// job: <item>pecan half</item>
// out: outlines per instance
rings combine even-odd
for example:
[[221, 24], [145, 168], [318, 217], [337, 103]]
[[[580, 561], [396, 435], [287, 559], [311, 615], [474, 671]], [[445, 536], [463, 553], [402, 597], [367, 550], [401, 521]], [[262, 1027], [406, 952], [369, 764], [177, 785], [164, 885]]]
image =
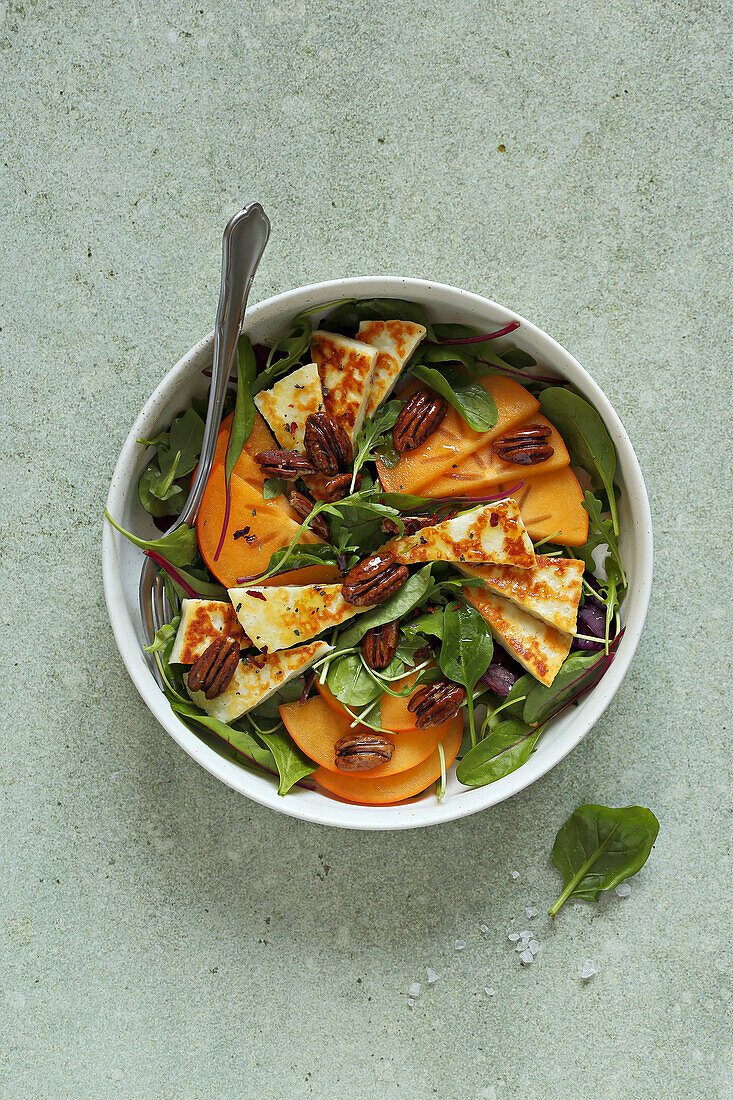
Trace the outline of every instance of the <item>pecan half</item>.
[[386, 668], [394, 658], [399, 636], [399, 620], [394, 620], [368, 630], [362, 641], [362, 654], [365, 662], [371, 669], [380, 670]]
[[[287, 497], [291, 506], [301, 518], [305, 519], [309, 516], [314, 506], [313, 500], [305, 494], [293, 489]], [[326, 542], [330, 541], [330, 532], [325, 517], [319, 514], [314, 517], [309, 526], [310, 530], [321, 538]]]
[[422, 388], [414, 392], [403, 405], [393, 429], [393, 440], [395, 449], [400, 453], [410, 452], [420, 446], [437, 430], [447, 413], [447, 404], [443, 398]]
[[[314, 482], [309, 485], [314, 497], [319, 500], [332, 503], [343, 498], [349, 494], [352, 477], [350, 473], [343, 473], [323, 481]], [[362, 481], [361, 474], [358, 474], [355, 481], [355, 491], [360, 488]]]
[[311, 413], [306, 420], [304, 436], [304, 444], [306, 453], [317, 470], [328, 475], [336, 475], [351, 463], [353, 455], [351, 440], [339, 421], [325, 413]]
[[[438, 512], [426, 515], [410, 516], [400, 516], [404, 526], [404, 535], [411, 535], [424, 528], [451, 519], [457, 515], [457, 511], [453, 510], [442, 514]], [[400, 535], [398, 524], [392, 519], [386, 519], [382, 521], [381, 528], [384, 533], [392, 535]]]
[[454, 716], [458, 711], [466, 696], [466, 690], [461, 686], [443, 678], [427, 686], [413, 695], [407, 706], [408, 711], [415, 714], [416, 718], [415, 724], [418, 729], [424, 729], [430, 726], [441, 724]]
[[240, 642], [221, 636], [213, 641], [192, 665], [187, 681], [190, 691], [203, 690], [207, 699], [212, 699], [221, 694], [231, 682], [240, 660]]
[[396, 563], [394, 554], [390, 551], [382, 550], [370, 556], [347, 572], [343, 581], [342, 595], [345, 600], [355, 606], [368, 606], [378, 604], [395, 594], [403, 586], [409, 575], [407, 567]]
[[314, 473], [315, 468], [310, 460], [306, 455], [296, 451], [285, 449], [269, 450], [257, 453], [254, 458], [267, 476], [282, 478], [286, 480], [293, 480], [301, 476]]
[[334, 746], [336, 767], [344, 771], [358, 771], [367, 770], [389, 761], [393, 755], [394, 747], [391, 741], [381, 735], [364, 733], [342, 737]]
[[506, 433], [494, 442], [493, 449], [496, 455], [504, 461], [521, 465], [532, 465], [547, 461], [554, 453], [554, 448], [548, 444], [551, 434], [551, 429], [548, 425], [533, 424], [516, 428]]

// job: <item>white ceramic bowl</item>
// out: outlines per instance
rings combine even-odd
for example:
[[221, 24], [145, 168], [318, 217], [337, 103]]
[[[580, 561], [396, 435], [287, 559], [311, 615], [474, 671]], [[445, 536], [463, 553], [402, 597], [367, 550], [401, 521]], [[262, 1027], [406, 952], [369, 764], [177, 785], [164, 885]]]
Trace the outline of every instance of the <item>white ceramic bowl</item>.
[[[649, 505], [641, 470], [628, 437], [614, 409], [591, 377], [563, 347], [534, 325], [492, 301], [453, 287], [420, 280], [378, 276], [334, 280], [297, 289], [273, 297], [248, 310], [245, 326], [253, 341], [267, 342], [280, 335], [298, 312], [344, 298], [392, 297], [412, 300], [424, 306], [433, 321], [465, 323], [489, 332], [517, 320], [521, 326], [506, 339], [497, 341], [497, 348], [513, 344], [532, 354], [540, 365], [570, 382], [600, 411], [618, 452], [617, 482], [620, 486], [621, 549], [630, 585], [621, 615], [626, 631], [613, 662], [599, 685], [553, 722], [524, 766], [496, 783], [478, 789], [464, 788], [450, 773], [446, 796], [441, 804], [432, 792], [409, 804], [383, 808], [350, 804], [316, 791], [297, 789], [281, 798], [272, 780], [241, 768], [213, 738], [205, 740], [190, 731], [172, 711], [156, 683], [142, 651], [142, 630], [138, 602], [138, 583], [142, 561], [140, 552], [106, 523], [103, 536], [103, 576], [108, 613], [123, 662], [142, 697], [159, 722], [191, 757], [235, 790], [264, 805], [304, 820], [345, 828], [387, 830], [420, 827], [456, 819], [497, 804], [534, 782], [573, 749], [599, 719], [618, 689], [631, 663], [646, 618], [652, 579], [653, 544]], [[207, 388], [201, 371], [212, 363], [213, 332], [188, 352], [165, 376], [136, 420], [124, 444], [114, 472], [107, 500], [108, 511], [128, 530], [155, 537], [154, 527], [137, 500], [136, 484], [147, 459], [145, 449], [137, 444], [138, 437], [150, 438]]]

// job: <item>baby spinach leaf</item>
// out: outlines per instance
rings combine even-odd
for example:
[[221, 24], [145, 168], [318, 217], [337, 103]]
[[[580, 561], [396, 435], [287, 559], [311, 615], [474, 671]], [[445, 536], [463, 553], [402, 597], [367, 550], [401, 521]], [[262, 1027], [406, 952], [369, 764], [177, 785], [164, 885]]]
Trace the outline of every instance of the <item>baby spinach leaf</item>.
[[432, 612], [428, 611], [424, 612], [414, 619], [401, 624], [402, 631], [408, 639], [418, 635], [429, 635], [443, 640], [444, 628], [444, 613], [442, 608], [437, 608]]
[[200, 455], [204, 431], [204, 421], [193, 408], [188, 408], [182, 414], [175, 418], [171, 426], [168, 440], [165, 446], [158, 449], [158, 459], [161, 471], [165, 473], [172, 464], [172, 456], [178, 455], [176, 476], [180, 478], [190, 473], [195, 469]]
[[533, 729], [519, 718], [510, 718], [501, 722], [484, 738], [468, 751], [458, 765], [456, 775], [460, 782], [468, 786], [482, 786], [496, 781], [511, 773], [524, 764], [533, 750], [543, 728]]
[[448, 401], [474, 430], [484, 432], [494, 427], [498, 418], [498, 412], [494, 399], [486, 389], [474, 380], [449, 367], [444, 367], [438, 370], [419, 363], [410, 367], [411, 373], [429, 386]]
[[608, 499], [614, 535], [618, 535], [619, 529], [613, 481], [616, 470], [616, 453], [614, 445], [598, 412], [586, 401], [569, 389], [557, 387], [548, 387], [539, 396], [541, 410], [559, 431], [569, 450], [572, 461], [590, 474], [595, 486], [604, 488]]
[[294, 785], [317, 769], [317, 765], [306, 757], [294, 743], [282, 724], [280, 728], [265, 732], [258, 729], [258, 736], [265, 744], [272, 754], [275, 760], [280, 779], [277, 793], [283, 797]]
[[251, 433], [254, 422], [255, 408], [252, 393], [252, 388], [256, 371], [256, 362], [254, 352], [249, 337], [243, 334], [239, 337], [237, 348], [237, 394], [231, 429], [227, 447], [225, 465], [225, 477], [228, 485], [234, 467]]
[[[176, 574], [195, 591], [196, 595], [201, 598], [229, 602], [227, 589], [219, 583], [204, 579], [208, 575], [202, 570], [195, 570], [187, 571], [180, 567], [176, 567]], [[177, 584], [175, 577], [168, 575], [167, 579], [173, 584], [174, 588], [180, 599], [190, 598], [190, 594]]]
[[571, 897], [596, 901], [600, 893], [613, 888], [639, 871], [648, 858], [659, 831], [659, 822], [649, 809], [637, 805], [617, 809], [595, 804], [579, 806], [558, 832], [550, 858], [565, 879], [565, 888], [548, 913], [553, 919], [566, 900]]
[[385, 298], [375, 298], [356, 301], [347, 301], [320, 321], [320, 326], [328, 331], [344, 332], [354, 334], [363, 320], [396, 320], [410, 321], [424, 326], [428, 333], [428, 338], [432, 339], [432, 328], [423, 307], [415, 303], [404, 300]]
[[116, 530], [131, 542], [142, 549], [155, 551], [165, 558], [174, 566], [179, 567], [192, 564], [198, 556], [198, 548], [196, 531], [185, 524], [155, 540], [146, 540], [138, 538], [120, 526], [105, 508], [104, 515]]
[[564, 706], [569, 699], [580, 690], [584, 680], [584, 673], [598, 663], [598, 652], [575, 651], [568, 656], [557, 674], [551, 686], [546, 686], [533, 679], [533, 686], [527, 694], [522, 713], [524, 721], [533, 726], [546, 721]]
[[489, 666], [493, 652], [493, 639], [487, 623], [474, 607], [462, 604], [445, 608], [444, 615], [442, 645], [439, 658], [441, 670], [448, 679], [464, 686], [467, 691], [467, 704], [472, 745], [476, 743], [473, 698], [473, 693], [477, 682]]
[[266, 478], [263, 483], [263, 499], [267, 501], [285, 493], [287, 488], [287, 483], [284, 479], [276, 478]]
[[494, 711], [487, 714], [485, 725], [490, 729], [494, 729], [498, 723], [512, 717], [522, 719], [524, 703], [529, 693], [537, 683], [536, 679], [529, 673], [524, 673], [515, 681], [508, 694], [494, 710], [501, 713], [502, 718], [494, 717]]
[[277, 770], [275, 758], [272, 752], [268, 748], [264, 748], [249, 731], [238, 729], [206, 714], [192, 702], [169, 700], [172, 709], [179, 715], [199, 724], [225, 741], [235, 749], [246, 756], [260, 767], [269, 771]]
[[330, 663], [327, 676], [327, 685], [334, 695], [347, 706], [353, 708], [365, 706], [382, 695], [382, 689], [367, 672], [362, 661], [359, 653], [350, 653], [336, 658]]
[[338, 649], [352, 648], [360, 642], [368, 630], [394, 620], [402, 618], [422, 602], [430, 586], [431, 574], [431, 566], [428, 565], [410, 576], [400, 590], [376, 608], [358, 616], [352, 625], [339, 636]]

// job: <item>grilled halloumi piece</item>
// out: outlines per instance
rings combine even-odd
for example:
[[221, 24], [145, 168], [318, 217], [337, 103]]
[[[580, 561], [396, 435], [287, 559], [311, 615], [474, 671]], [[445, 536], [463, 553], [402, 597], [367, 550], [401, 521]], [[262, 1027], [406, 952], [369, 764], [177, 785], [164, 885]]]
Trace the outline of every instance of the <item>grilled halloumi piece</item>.
[[488, 624], [494, 637], [510, 655], [516, 659], [527, 671], [545, 685], [550, 686], [567, 656], [572, 642], [571, 634], [562, 632], [534, 617], [501, 596], [485, 588], [464, 590], [465, 595], [474, 605]]
[[230, 723], [260, 704], [283, 687], [288, 682], [311, 666], [317, 659], [327, 654], [332, 648], [328, 643], [317, 641], [282, 652], [278, 652], [267, 655], [261, 668], [245, 660], [241, 660], [227, 688], [215, 698], [207, 700], [203, 691], [188, 691], [194, 703], [212, 717], [226, 723]]
[[357, 334], [358, 340], [377, 349], [378, 355], [374, 369], [366, 410], [366, 417], [371, 416], [390, 394], [396, 383], [406, 363], [427, 333], [424, 326], [409, 321], [393, 320], [362, 321]]
[[280, 446], [285, 448], [303, 450], [305, 425], [309, 414], [323, 412], [323, 396], [318, 368], [314, 362], [300, 368], [276, 382], [269, 390], [261, 391], [254, 396], [254, 402], [270, 426]]
[[431, 561], [466, 562], [476, 564], [492, 562], [528, 569], [535, 566], [534, 550], [521, 518], [518, 506], [514, 500], [508, 499], [489, 505], [483, 505], [445, 521], [422, 529], [413, 535], [397, 537], [389, 541], [384, 548], [392, 551], [399, 562], [407, 565]]
[[582, 591], [582, 579], [585, 566], [581, 560], [537, 555], [535, 568], [522, 569], [494, 564], [475, 566], [458, 563], [458, 568], [469, 577], [474, 576], [483, 579], [487, 586], [529, 613], [561, 631], [574, 634], [577, 628], [577, 613]]
[[257, 648], [271, 652], [299, 645], [325, 630], [339, 625], [367, 608], [354, 606], [343, 599], [341, 583], [319, 585], [231, 588], [229, 594], [236, 614], [245, 632]]
[[371, 381], [378, 354], [377, 348], [337, 334], [322, 330], [316, 330], [311, 337], [311, 353], [318, 368], [323, 394], [325, 411], [340, 422], [353, 442], [363, 424], [371, 387]]
[[220, 634], [240, 642], [244, 637], [244, 632], [235, 614], [233, 606], [230, 602], [202, 599], [183, 599], [181, 605], [181, 620], [171, 654], [169, 659], [171, 663], [192, 664], [206, 649]]

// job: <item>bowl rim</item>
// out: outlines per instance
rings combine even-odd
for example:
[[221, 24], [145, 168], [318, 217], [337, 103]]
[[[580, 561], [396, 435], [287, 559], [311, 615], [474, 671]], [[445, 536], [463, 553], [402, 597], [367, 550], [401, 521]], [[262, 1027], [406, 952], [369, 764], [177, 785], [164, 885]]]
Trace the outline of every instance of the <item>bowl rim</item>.
[[[653, 532], [648, 497], [640, 465], [623, 424], [603, 391], [578, 361], [559, 343], [532, 322], [487, 297], [443, 283], [406, 277], [373, 275], [338, 278], [294, 288], [265, 299], [247, 310], [245, 329], [260, 321], [348, 297], [410, 297], [410, 291], [453, 298], [460, 304], [491, 314], [499, 327], [516, 320], [535, 345], [542, 345], [556, 372], [574, 385], [594, 404], [614, 440], [629, 502], [637, 545], [634, 604], [625, 617], [625, 635], [606, 674], [572, 714], [572, 721], [552, 753], [539, 758], [534, 753], [521, 768], [488, 787], [464, 788], [441, 803], [430, 797], [395, 806], [368, 806], [342, 801], [318, 792], [297, 791], [281, 798], [273, 782], [245, 769], [216, 752], [178, 719], [157, 685], [141, 649], [139, 610], [137, 622], [130, 616], [118, 566], [118, 551], [123, 538], [105, 521], [102, 538], [102, 566], [105, 600], [115, 640], [124, 664], [141, 697], [157, 720], [190, 757], [228, 786], [260, 804], [299, 819], [338, 827], [372, 831], [389, 831], [422, 827], [459, 819], [500, 803], [533, 783], [563, 759], [584, 738], [610, 704], [626, 674], [640, 640], [649, 604], [653, 571]], [[139, 412], [122, 446], [109, 487], [106, 506], [112, 516], [120, 517], [131, 486], [131, 468], [139, 458], [137, 439], [143, 434], [145, 424], [171, 396], [213, 346], [213, 331], [188, 350], [165, 375]]]

